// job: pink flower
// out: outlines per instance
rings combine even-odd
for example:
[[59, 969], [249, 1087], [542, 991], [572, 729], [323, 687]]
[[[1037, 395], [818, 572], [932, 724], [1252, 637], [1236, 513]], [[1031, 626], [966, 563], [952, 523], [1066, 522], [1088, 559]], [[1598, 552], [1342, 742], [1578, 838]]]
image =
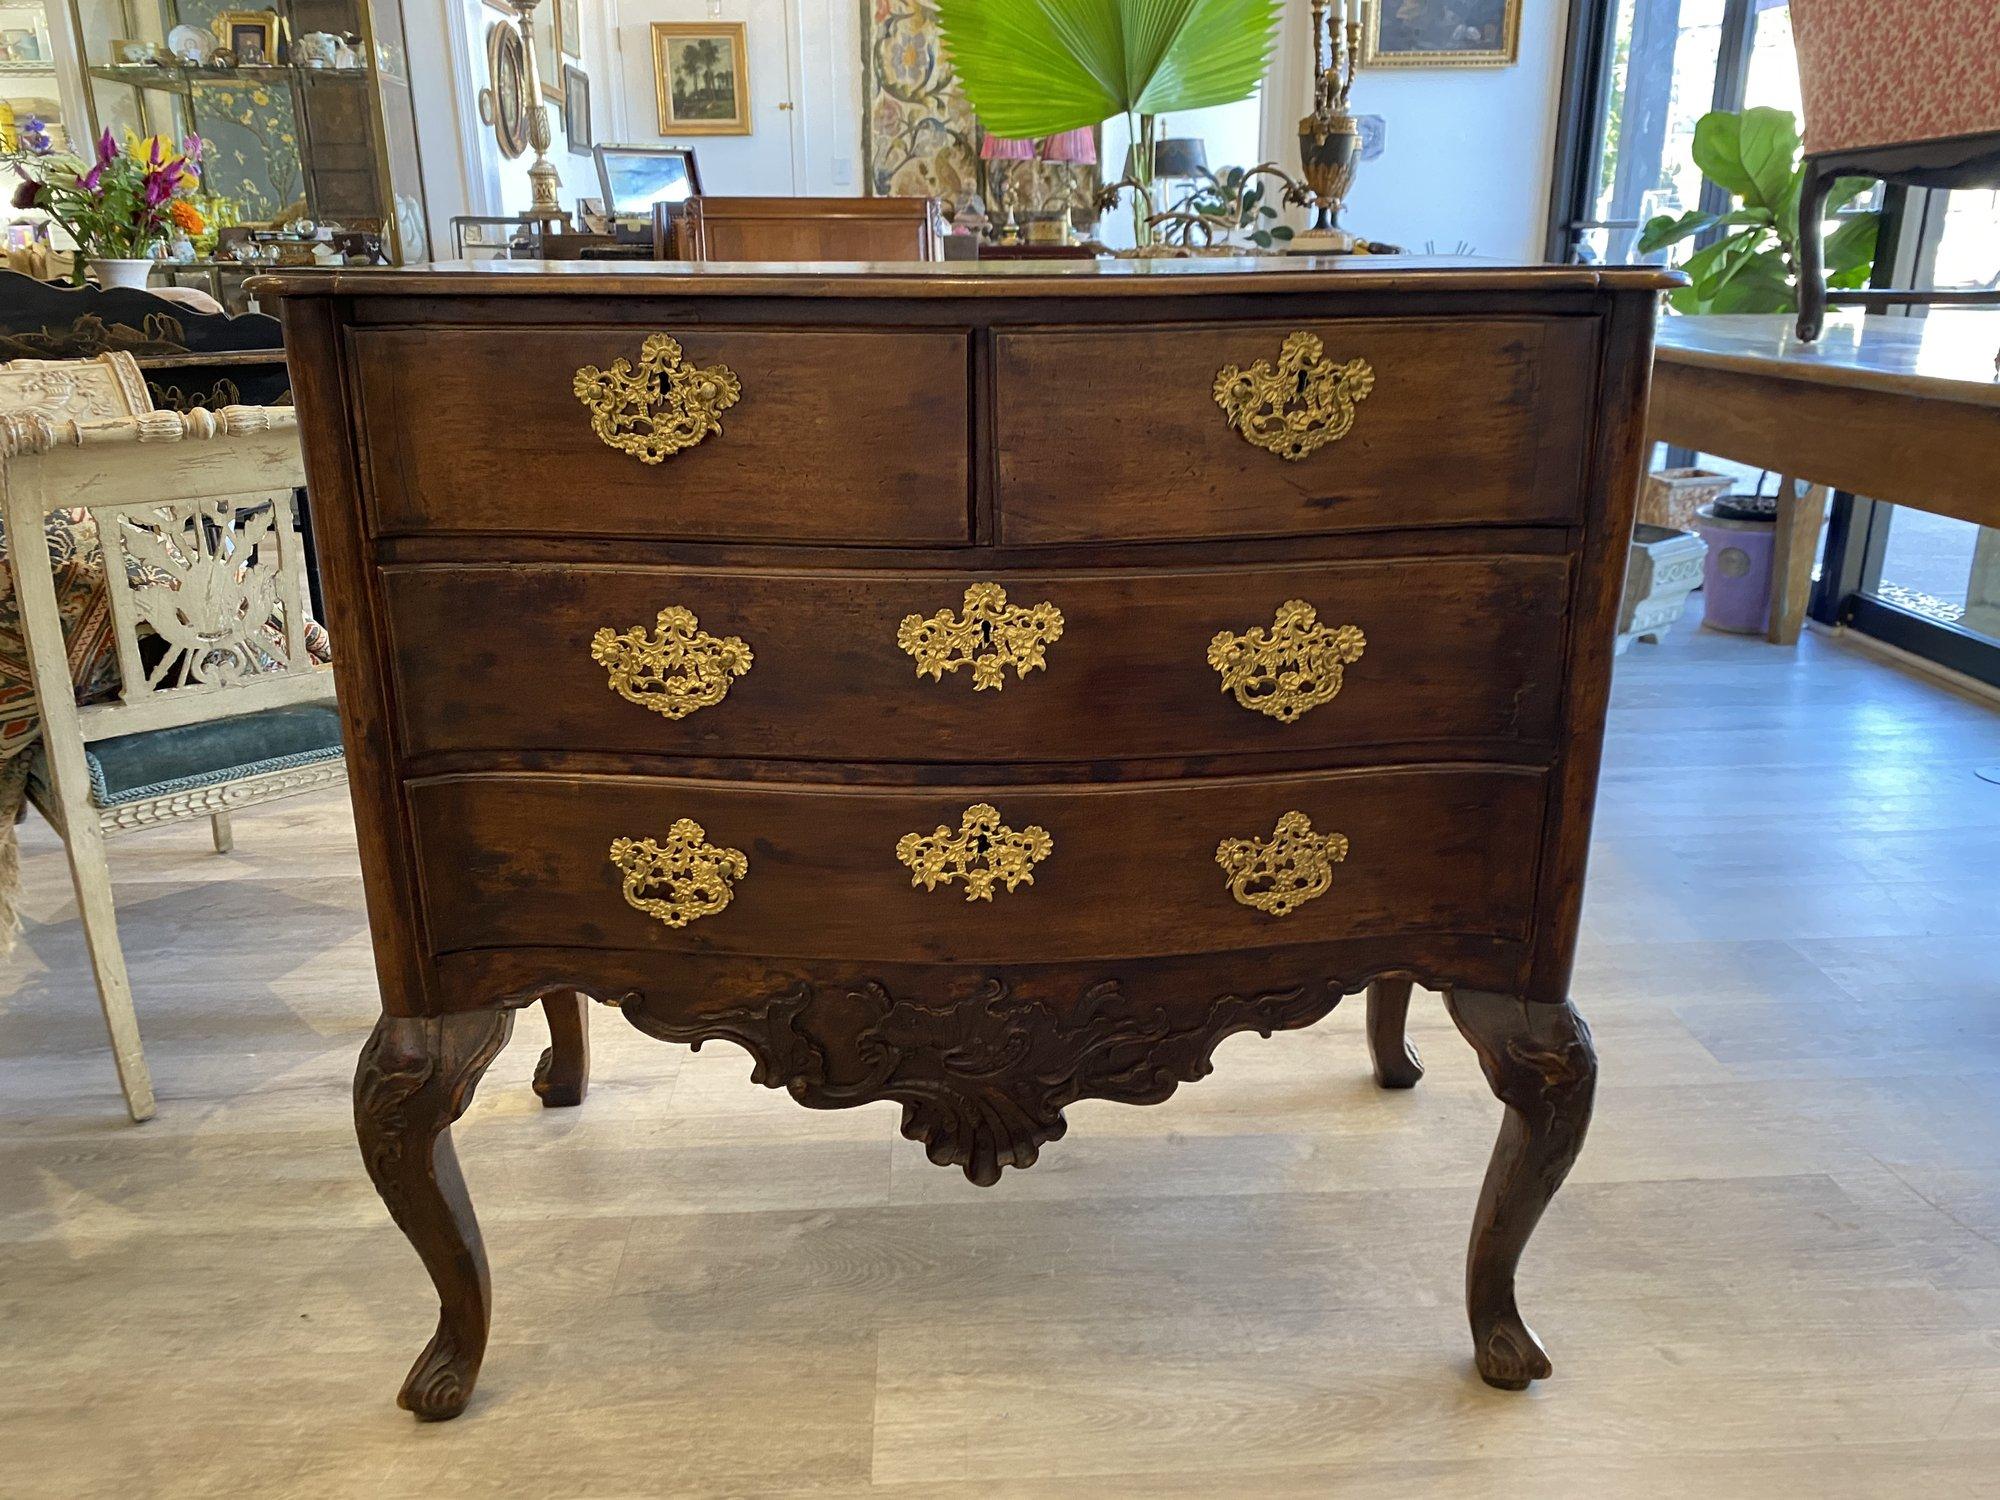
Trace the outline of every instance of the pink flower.
[[182, 144], [182, 154], [188, 164], [197, 164], [202, 160], [204, 145], [202, 138], [198, 133], [190, 133], [184, 137]]
[[111, 131], [107, 126], [103, 132], [97, 144], [97, 160], [99, 167], [110, 164], [117, 159], [119, 152]]

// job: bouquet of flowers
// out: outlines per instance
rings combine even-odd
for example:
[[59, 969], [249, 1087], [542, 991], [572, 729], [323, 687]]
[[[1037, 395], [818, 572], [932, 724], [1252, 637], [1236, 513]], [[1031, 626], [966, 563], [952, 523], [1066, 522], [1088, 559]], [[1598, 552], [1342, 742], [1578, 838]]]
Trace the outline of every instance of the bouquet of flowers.
[[149, 258], [154, 248], [179, 235], [195, 236], [207, 227], [194, 199], [200, 187], [201, 139], [191, 134], [177, 147], [160, 136], [130, 137], [121, 152], [108, 128], [97, 142], [94, 160], [55, 150], [41, 121], [30, 118], [21, 133], [22, 149], [5, 156], [21, 179], [12, 201], [16, 209], [42, 209], [72, 237], [84, 255], [100, 260]]

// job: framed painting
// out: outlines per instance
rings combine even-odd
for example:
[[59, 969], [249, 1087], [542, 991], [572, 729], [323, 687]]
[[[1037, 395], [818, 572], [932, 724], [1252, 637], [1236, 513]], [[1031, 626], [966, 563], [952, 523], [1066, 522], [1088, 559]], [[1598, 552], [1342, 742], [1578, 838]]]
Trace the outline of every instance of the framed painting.
[[1360, 64], [1363, 68], [1505, 67], [1517, 61], [1522, 0], [1370, 0], [1363, 28]]
[[659, 132], [662, 136], [745, 135], [752, 133], [747, 82], [746, 27], [744, 22], [655, 23], [651, 27]]
[[569, 154], [589, 157], [593, 155], [594, 139], [591, 119], [589, 81], [584, 71], [573, 64], [566, 62], [563, 67], [564, 119]]
[[557, 0], [556, 25], [561, 53], [565, 58], [580, 61], [582, 57], [581, 0]]

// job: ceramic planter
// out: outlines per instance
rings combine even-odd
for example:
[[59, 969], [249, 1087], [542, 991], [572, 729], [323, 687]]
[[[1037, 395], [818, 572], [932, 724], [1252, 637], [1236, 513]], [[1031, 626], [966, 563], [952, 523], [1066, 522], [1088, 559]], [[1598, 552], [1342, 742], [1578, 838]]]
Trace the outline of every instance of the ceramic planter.
[[89, 263], [92, 274], [103, 289], [121, 288], [145, 290], [154, 263], [153, 259], [113, 259], [92, 257]]
[[1682, 615], [1689, 595], [1703, 581], [1703, 565], [1709, 549], [1701, 537], [1689, 531], [1642, 523], [1636, 525], [1629, 552], [1628, 569], [1615, 646], [1616, 654], [1623, 654], [1635, 638], [1655, 644]]

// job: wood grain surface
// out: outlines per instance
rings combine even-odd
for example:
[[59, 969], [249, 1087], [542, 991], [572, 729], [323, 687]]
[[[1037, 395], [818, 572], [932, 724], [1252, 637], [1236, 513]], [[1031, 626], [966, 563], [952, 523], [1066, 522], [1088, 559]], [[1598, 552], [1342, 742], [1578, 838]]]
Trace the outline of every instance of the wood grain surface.
[[[472, 330], [372, 330], [354, 337], [352, 358], [368, 443], [372, 520], [380, 533], [472, 531], [840, 542], [947, 542], [968, 538], [967, 339], [963, 333], [728, 329], [661, 320], [589, 331], [549, 328], [530, 335]], [[638, 361], [642, 344], [653, 333], [677, 334], [688, 363], [727, 366], [741, 381], [741, 397], [721, 417], [721, 431], [653, 466], [600, 442], [571, 384], [579, 368]]]
[[[1578, 516], [1597, 332], [1594, 319], [1251, 321], [1078, 331], [1008, 331], [995, 336], [999, 539], [1014, 544], [1297, 533], [1474, 523], [1568, 523]], [[1349, 434], [1296, 462], [1256, 448], [1231, 426], [1213, 396], [1219, 370], [1279, 361], [1281, 346], [1294, 330], [1318, 335], [1331, 362], [1367, 359], [1375, 386], [1356, 406]]]
[[[1344, 760], [1429, 755], [1546, 758], [1555, 739], [1566, 565], [1561, 558], [1497, 556], [1429, 560], [1418, 558], [1288, 567], [914, 574], [907, 571], [644, 569], [547, 565], [392, 567], [381, 578], [407, 752], [591, 749], [673, 755], [743, 754], [851, 761], [1053, 762], [1274, 751], [1313, 752]], [[1344, 669], [1339, 695], [1289, 724], [1239, 705], [1205, 657], [1216, 634], [1270, 630], [1277, 606], [1292, 598], [1313, 603], [1325, 627], [1356, 626], [1367, 639], [1362, 658]], [[672, 605], [694, 611], [704, 633], [743, 640], [755, 661], [720, 702], [673, 721], [616, 695], [589, 647], [597, 629], [653, 631], [656, 613]], [[962, 610], [971, 583], [1000, 583], [1013, 606], [1056, 605], [1064, 623], [1041, 668], [977, 691], [969, 669], [926, 680], [896, 639], [902, 618]], [[537, 711], [521, 713], [521, 689], [530, 682]]]

